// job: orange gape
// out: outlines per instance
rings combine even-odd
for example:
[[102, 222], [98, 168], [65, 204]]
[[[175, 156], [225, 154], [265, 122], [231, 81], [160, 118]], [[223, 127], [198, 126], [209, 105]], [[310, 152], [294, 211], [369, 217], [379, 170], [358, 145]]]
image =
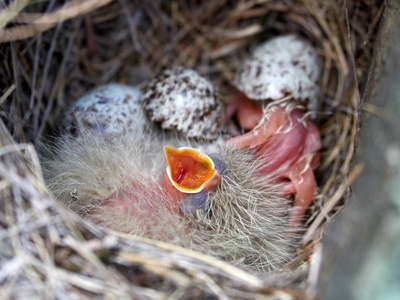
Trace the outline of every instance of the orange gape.
[[167, 192], [171, 197], [173, 207], [179, 210], [179, 206], [183, 198], [188, 196], [188, 194], [194, 194], [213, 189], [217, 186], [221, 176], [215, 168], [213, 160], [206, 155], [201, 153], [194, 149], [186, 147], [175, 149], [164, 146], [164, 150], [166, 162], [166, 170], [164, 176], [160, 182], [160, 184]]
[[168, 168], [170, 169], [170, 177], [176, 187], [183, 192], [189, 192], [198, 190], [201, 186], [209, 180], [216, 171], [213, 167], [212, 161], [204, 155], [190, 148], [176, 149], [165, 147], [164, 148]]

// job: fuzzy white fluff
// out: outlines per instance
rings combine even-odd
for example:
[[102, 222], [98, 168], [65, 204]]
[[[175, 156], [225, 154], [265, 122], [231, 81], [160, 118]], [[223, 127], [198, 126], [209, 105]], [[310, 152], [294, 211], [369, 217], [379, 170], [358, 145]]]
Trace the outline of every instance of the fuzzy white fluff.
[[110, 142], [104, 141], [96, 132], [84, 131], [83, 138], [76, 140], [64, 138], [47, 147], [47, 154], [43, 156], [43, 164], [46, 180], [54, 196], [74, 211], [93, 222], [115, 230], [168, 242], [215, 256], [247, 269], [262, 272], [275, 271], [291, 258], [293, 235], [288, 232], [289, 203], [280, 193], [282, 186], [273, 184], [274, 174], [259, 176], [257, 170], [260, 164], [268, 163], [268, 157], [255, 161], [253, 156], [245, 150], [231, 150], [215, 144], [210, 147], [219, 149], [228, 166], [222, 177], [217, 189], [209, 195], [209, 201], [206, 211], [198, 211], [195, 216], [188, 218], [170, 209], [170, 199], [158, 184], [165, 167], [162, 146], [166, 145], [175, 147], [186, 146], [201, 148], [207, 152], [208, 145], [190, 144], [186, 141], [165, 137], [144, 135], [139, 132], [121, 137]]

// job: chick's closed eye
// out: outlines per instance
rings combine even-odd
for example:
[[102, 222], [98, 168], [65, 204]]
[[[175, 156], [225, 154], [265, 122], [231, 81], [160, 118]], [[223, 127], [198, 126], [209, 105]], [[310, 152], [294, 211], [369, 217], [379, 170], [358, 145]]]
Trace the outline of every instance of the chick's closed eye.
[[195, 194], [189, 194], [181, 200], [180, 207], [181, 211], [187, 216], [190, 216], [195, 214], [197, 210], [201, 209], [204, 210], [206, 209], [207, 201], [208, 197], [208, 193], [209, 192], [206, 191]]

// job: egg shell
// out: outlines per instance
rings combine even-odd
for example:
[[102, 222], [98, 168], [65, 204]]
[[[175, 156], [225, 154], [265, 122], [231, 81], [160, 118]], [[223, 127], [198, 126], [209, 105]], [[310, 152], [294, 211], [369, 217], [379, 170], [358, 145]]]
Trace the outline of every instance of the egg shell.
[[277, 100], [292, 94], [294, 99], [302, 101], [308, 101], [308, 105], [309, 109], [315, 110], [317, 106], [317, 101], [319, 89], [319, 75], [320, 73], [317, 54], [311, 43], [293, 34], [281, 36], [272, 39], [255, 48], [250, 57], [243, 62], [236, 73], [233, 84], [249, 98], [255, 100]]
[[224, 110], [223, 105], [219, 100], [216, 91], [211, 82], [197, 73], [196, 71], [182, 67], [176, 67], [161, 72], [155, 79], [151, 81], [142, 89], [144, 93], [143, 98], [144, 107], [152, 121], [161, 123], [162, 129], [174, 129], [188, 137], [193, 138], [198, 138], [215, 139], [220, 132], [224, 123]]
[[149, 123], [143, 111], [141, 103], [141, 92], [137, 88], [120, 84], [109, 84], [97, 87], [73, 103], [62, 117], [61, 126], [61, 130], [74, 137], [80, 137], [82, 129], [96, 131], [104, 138], [113, 138], [118, 137], [128, 132], [139, 132], [145, 130]]

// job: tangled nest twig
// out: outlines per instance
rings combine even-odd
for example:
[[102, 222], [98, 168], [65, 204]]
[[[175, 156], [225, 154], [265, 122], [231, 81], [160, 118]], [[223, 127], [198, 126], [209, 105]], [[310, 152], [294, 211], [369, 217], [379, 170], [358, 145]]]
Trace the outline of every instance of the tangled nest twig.
[[[103, 296], [113, 298], [223, 298], [289, 297], [304, 298], [315, 284], [318, 271], [319, 241], [329, 220], [341, 209], [349, 195], [349, 185], [361, 170], [361, 166], [351, 167], [357, 123], [357, 107], [371, 59], [376, 30], [384, 5], [377, 1], [278, 1], [115, 1], [84, 16], [78, 16], [86, 11], [77, 7], [85, 1], [74, 0], [62, 5], [56, 0], [46, 2], [14, 1], [14, 14], [0, 12], [1, 37], [3, 41], [31, 37], [20, 41], [0, 44], [3, 62], [0, 72], [1, 137], [0, 159], [0, 233], [2, 244], [0, 251], [0, 266], [1, 298], [25, 298], [34, 294], [44, 298], [90, 298]], [[240, 61], [252, 46], [270, 36], [286, 32], [298, 32], [314, 43], [322, 62], [320, 110], [317, 120], [323, 139], [324, 151], [321, 165], [317, 173], [320, 191], [312, 207], [303, 239], [304, 247], [282, 273], [268, 280], [257, 278], [222, 262], [166, 244], [134, 238], [108, 232], [69, 214], [50, 197], [42, 180], [40, 165], [31, 142], [37, 143], [55, 127], [57, 117], [67, 104], [94, 86], [112, 81], [135, 84], [153, 76], [163, 68], [178, 64], [194, 68], [214, 80], [226, 102], [232, 96], [229, 84]], [[98, 6], [88, 6], [87, 12], [111, 1], [98, 1]], [[60, 23], [67, 15], [71, 21]]]

